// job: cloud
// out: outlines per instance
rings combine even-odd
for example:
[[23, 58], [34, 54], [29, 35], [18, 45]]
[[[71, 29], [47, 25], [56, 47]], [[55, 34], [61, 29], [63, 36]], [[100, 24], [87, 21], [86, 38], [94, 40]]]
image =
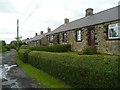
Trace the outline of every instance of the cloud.
[[[11, 40], [11, 39], [14, 40], [15, 40], [15, 38], [16, 34], [14, 33], [3, 32], [1, 33], [0, 31], [0, 40], [5, 40], [7, 44], [8, 43], [9, 44]], [[13, 38], [11, 38], [11, 37], [12, 37]]]
[[6, 14], [2, 13], [1, 15], [0, 13], [0, 23], [1, 27], [0, 25], [0, 31], [4, 31], [5, 30], [8, 32], [12, 31], [10, 30], [16, 29], [16, 16], [13, 14]]
[[2, 38], [8, 41], [11, 40], [13, 40], [16, 36], [16, 32], [17, 26], [16, 22], [18, 18], [20, 21], [20, 29], [19, 27], [20, 34], [23, 38], [32, 37], [34, 36], [36, 32], [39, 33], [43, 30], [45, 32], [47, 32], [47, 28], [48, 26], [53, 30], [57, 28], [59, 26], [64, 23], [64, 18], [69, 18], [71, 22], [72, 21], [81, 18], [85, 16], [85, 10], [88, 8], [93, 8], [95, 13], [108, 9], [117, 5], [118, 5], [118, 0], [108, 0], [110, 1], [102, 0], [0, 0], [0, 35], [0, 39]]
[[12, 13], [16, 12], [15, 6], [12, 4], [13, 3], [8, 0], [0, 0], [0, 13]]

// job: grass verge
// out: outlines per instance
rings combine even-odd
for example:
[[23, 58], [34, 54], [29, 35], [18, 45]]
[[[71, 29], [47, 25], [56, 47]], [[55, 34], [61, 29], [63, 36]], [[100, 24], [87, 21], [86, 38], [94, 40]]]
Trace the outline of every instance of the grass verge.
[[41, 70], [38, 69], [28, 64], [24, 63], [19, 59], [18, 55], [16, 55], [16, 62], [20, 67], [21, 68], [31, 77], [36, 81], [38, 82], [38, 84], [44, 88], [70, 88], [70, 86], [65, 84], [65, 83], [60, 80], [57, 79], [49, 75]]

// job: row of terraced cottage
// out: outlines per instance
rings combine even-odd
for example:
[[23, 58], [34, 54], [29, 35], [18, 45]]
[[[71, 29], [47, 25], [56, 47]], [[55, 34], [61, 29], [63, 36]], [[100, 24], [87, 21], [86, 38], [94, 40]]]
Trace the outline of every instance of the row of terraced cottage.
[[103, 53], [111, 54], [120, 55], [119, 48], [120, 50], [120, 17], [118, 12], [120, 12], [120, 5], [117, 6], [103, 11], [93, 14], [93, 9], [91, 8], [86, 9], [86, 13], [85, 17], [84, 17], [80, 19], [74, 20], [76, 21], [69, 22], [69, 19], [65, 18], [64, 23], [65, 24], [63, 24], [54, 30], [52, 32], [50, 28], [48, 28], [48, 32], [44, 34], [42, 30], [39, 36], [36, 32], [36, 36], [30, 39], [27, 39], [27, 44], [33, 46], [43, 46], [52, 45], [56, 45], [61, 44], [59, 45], [66, 44], [70, 44], [73, 51], [81, 51], [85, 48], [89, 46], [94, 47], [96, 48], [98, 52]]

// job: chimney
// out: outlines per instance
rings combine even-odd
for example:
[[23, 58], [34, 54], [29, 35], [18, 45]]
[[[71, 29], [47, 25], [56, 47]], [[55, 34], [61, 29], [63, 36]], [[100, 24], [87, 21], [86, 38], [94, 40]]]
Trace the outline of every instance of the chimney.
[[69, 19], [65, 18], [64, 20], [64, 24], [65, 24], [69, 23]]
[[51, 32], [51, 28], [48, 27], [48, 32]]
[[93, 9], [92, 8], [88, 8], [87, 10], [86, 8], [86, 17], [89, 16], [93, 15]]
[[40, 34], [43, 34], [43, 31], [41, 31]]
[[35, 36], [39, 35], [37, 34], [39, 33], [35, 33]]

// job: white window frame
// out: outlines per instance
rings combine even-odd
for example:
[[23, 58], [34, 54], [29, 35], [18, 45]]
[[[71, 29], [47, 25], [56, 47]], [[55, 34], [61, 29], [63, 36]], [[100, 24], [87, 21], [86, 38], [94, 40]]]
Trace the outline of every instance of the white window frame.
[[50, 42], [53, 42], [54, 36], [52, 35], [50, 35]]
[[63, 41], [63, 42], [67, 42], [67, 32], [64, 32], [62, 37]]
[[114, 23], [116, 24], [112, 24], [108, 25], [108, 39], [120, 39], [120, 23]]
[[82, 41], [82, 37], [81, 30], [77, 30], [76, 33], [76, 40], [78, 41]]

